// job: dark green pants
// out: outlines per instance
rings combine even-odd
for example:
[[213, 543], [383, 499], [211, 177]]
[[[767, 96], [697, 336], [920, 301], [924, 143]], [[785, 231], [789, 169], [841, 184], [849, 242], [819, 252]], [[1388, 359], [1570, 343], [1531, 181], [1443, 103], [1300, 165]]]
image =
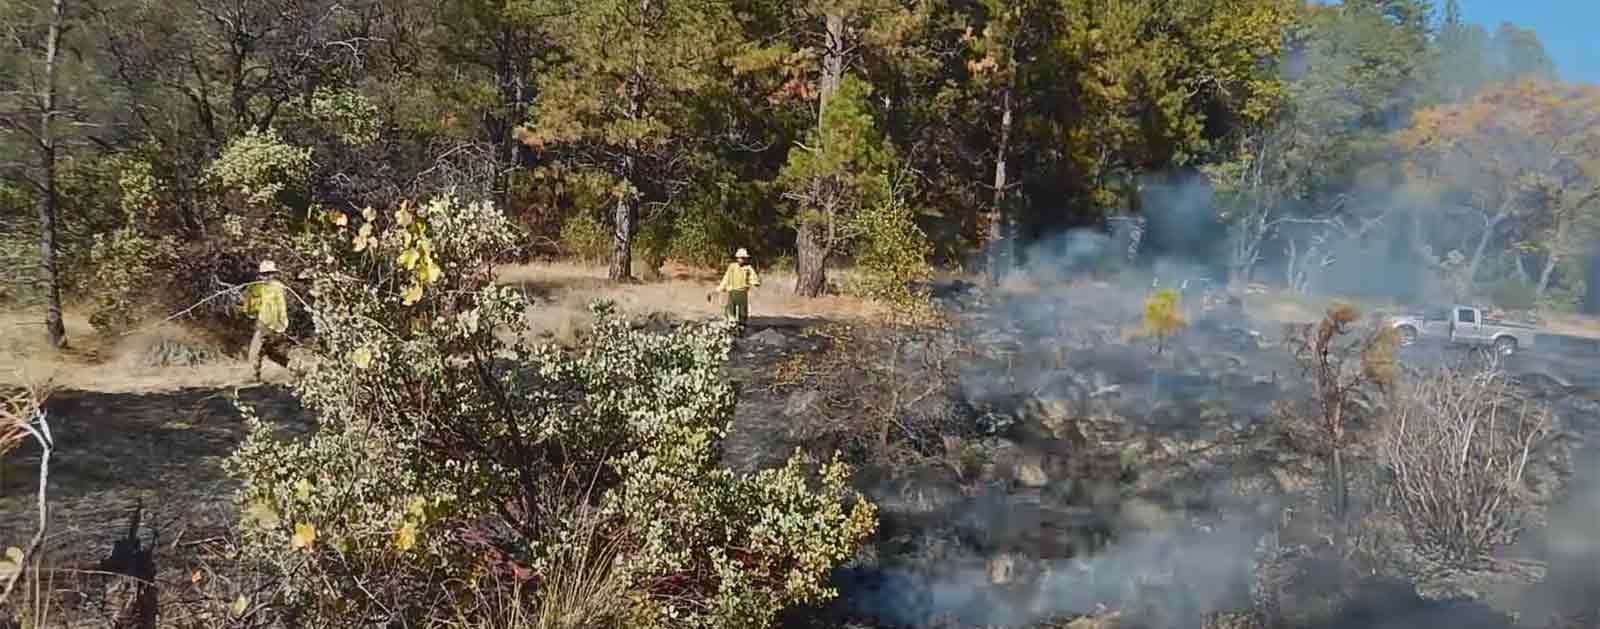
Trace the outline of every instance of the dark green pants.
[[725, 315], [729, 321], [734, 322], [740, 326], [744, 326], [748, 318], [748, 290], [731, 290], [726, 293]]

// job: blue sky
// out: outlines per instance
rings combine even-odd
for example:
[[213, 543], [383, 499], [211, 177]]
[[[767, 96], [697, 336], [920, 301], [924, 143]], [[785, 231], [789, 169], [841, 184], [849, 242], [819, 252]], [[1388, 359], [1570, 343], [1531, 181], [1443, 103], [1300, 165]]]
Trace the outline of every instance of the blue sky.
[[1600, 84], [1600, 0], [1459, 0], [1463, 19], [1492, 30], [1504, 21], [1535, 30], [1553, 60], [1562, 78], [1570, 81]]

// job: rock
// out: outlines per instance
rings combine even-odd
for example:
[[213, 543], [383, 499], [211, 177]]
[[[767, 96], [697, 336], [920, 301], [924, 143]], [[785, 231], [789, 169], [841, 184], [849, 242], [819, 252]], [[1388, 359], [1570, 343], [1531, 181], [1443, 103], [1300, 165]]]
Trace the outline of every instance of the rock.
[[1112, 612], [1088, 616], [1081, 616], [1069, 622], [1065, 625], [1067, 629], [1119, 629], [1122, 625], [1120, 612]]
[[1108, 384], [1110, 385], [1099, 386], [1089, 394], [1091, 399], [1096, 399], [1121, 394], [1121, 384]]
[[787, 346], [790, 341], [789, 337], [783, 333], [773, 328], [769, 328], [762, 331], [746, 337], [747, 342], [763, 347], [774, 349], [780, 349]]
[[1015, 560], [1010, 553], [1003, 553], [988, 560], [987, 565], [987, 571], [991, 584], [1002, 585], [1010, 583], [1014, 577], [1015, 565]]
[[1036, 488], [1042, 487], [1049, 483], [1049, 478], [1043, 467], [1042, 463], [1036, 459], [1032, 459], [1017, 464], [1014, 470], [1014, 478], [1025, 487]]
[[815, 390], [803, 390], [791, 394], [785, 403], [782, 413], [787, 418], [795, 418], [815, 412], [820, 406], [822, 399], [822, 392]]

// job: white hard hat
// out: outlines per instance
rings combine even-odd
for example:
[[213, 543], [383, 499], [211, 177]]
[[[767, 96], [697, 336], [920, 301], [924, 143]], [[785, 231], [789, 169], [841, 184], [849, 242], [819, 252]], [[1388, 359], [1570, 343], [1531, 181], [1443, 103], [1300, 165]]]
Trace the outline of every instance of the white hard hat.
[[263, 260], [259, 265], [258, 272], [262, 274], [273, 273], [278, 271], [276, 264], [270, 260]]
[[734, 258], [746, 258], [750, 257], [748, 251], [744, 248], [739, 248], [736, 252]]

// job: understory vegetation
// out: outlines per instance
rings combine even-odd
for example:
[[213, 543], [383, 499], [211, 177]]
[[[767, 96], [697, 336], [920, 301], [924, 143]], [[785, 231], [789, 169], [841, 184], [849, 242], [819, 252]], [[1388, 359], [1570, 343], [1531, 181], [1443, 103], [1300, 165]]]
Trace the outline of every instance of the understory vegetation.
[[[795, 458], [782, 467], [742, 477], [721, 466], [716, 449], [732, 418], [734, 390], [720, 375], [732, 341], [720, 324], [664, 335], [630, 330], [606, 304], [595, 304], [595, 341], [577, 356], [524, 343], [526, 304], [514, 290], [490, 284], [491, 261], [513, 236], [506, 218], [486, 204], [461, 205], [444, 198], [376, 220], [341, 226], [319, 244], [339, 263], [316, 270], [310, 280], [319, 342], [293, 392], [318, 416], [318, 432], [302, 440], [279, 440], [269, 420], [249, 414], [250, 435], [228, 466], [240, 479], [245, 558], [267, 564], [284, 576], [282, 598], [299, 622], [332, 627], [459, 618], [478, 623], [509, 608], [525, 618], [552, 618], [550, 626], [704, 627], [763, 626], [789, 605], [821, 602], [834, 594], [825, 582], [830, 570], [853, 555], [876, 525], [874, 507], [850, 490], [848, 464]], [[487, 589], [519, 586], [499, 602], [484, 608]]]

